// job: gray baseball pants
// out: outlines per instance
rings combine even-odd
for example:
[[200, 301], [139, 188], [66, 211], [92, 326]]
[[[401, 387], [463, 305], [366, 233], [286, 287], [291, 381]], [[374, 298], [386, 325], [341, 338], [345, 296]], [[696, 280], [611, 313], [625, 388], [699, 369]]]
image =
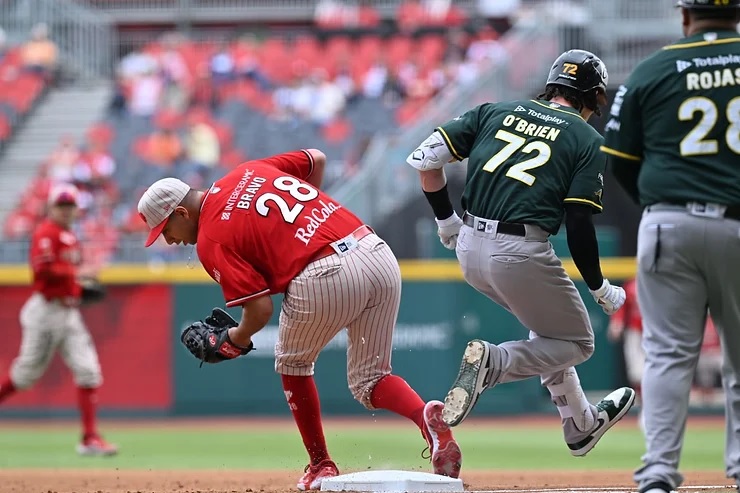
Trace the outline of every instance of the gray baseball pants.
[[[584, 430], [592, 427], [597, 413], [595, 406], [586, 404], [574, 366], [588, 359], [594, 351], [594, 336], [585, 306], [574, 284], [565, 271], [548, 240], [548, 233], [538, 227], [526, 225], [526, 237], [495, 233], [495, 221], [485, 221], [489, 228], [462, 226], [457, 242], [456, 252], [466, 281], [477, 290], [510, 312], [530, 331], [528, 340], [510, 341], [490, 346], [496, 367], [500, 372], [490, 385], [540, 376], [542, 384], [548, 388], [563, 419], [565, 439], [570, 443], [582, 438]], [[584, 421], [577, 428], [573, 426], [575, 419]], [[566, 403], [565, 395], [571, 396]], [[579, 399], [572, 398], [579, 393]]]
[[723, 385], [726, 396], [726, 474], [740, 485], [740, 222], [721, 218], [697, 217], [682, 207], [659, 204], [647, 208], [642, 217], [638, 238], [638, 298], [643, 320], [643, 345], [646, 361], [642, 382], [643, 394], [642, 404], [646, 444], [646, 452], [642, 458], [643, 466], [636, 471], [634, 478], [641, 488], [659, 480], [677, 488], [684, 479], [678, 469], [688, 411], [689, 393], [700, 352], [708, 307], [721, 340], [724, 361], [722, 369]]

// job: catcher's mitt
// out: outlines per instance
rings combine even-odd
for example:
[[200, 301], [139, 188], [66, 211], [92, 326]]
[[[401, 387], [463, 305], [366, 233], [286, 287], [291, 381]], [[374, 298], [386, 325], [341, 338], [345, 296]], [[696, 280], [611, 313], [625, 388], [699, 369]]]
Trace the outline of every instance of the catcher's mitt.
[[81, 278], [79, 282], [82, 288], [81, 295], [81, 305], [88, 305], [100, 302], [105, 298], [107, 293], [105, 288], [96, 278]]
[[196, 321], [184, 329], [181, 335], [181, 341], [192, 354], [203, 363], [215, 363], [245, 355], [255, 349], [252, 343], [246, 348], [238, 346], [232, 343], [228, 335], [228, 329], [239, 325], [229, 314], [220, 308], [214, 308], [211, 314], [203, 321]]

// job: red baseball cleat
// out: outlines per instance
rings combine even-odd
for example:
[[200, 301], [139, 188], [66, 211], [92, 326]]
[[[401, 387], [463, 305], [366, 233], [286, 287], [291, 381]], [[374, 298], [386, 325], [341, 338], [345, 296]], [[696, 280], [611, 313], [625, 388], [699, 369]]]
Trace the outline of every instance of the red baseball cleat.
[[118, 447], [105, 441], [103, 438], [97, 435], [91, 435], [84, 438], [81, 443], [77, 445], [76, 449], [78, 454], [82, 456], [112, 456], [118, 454]]
[[305, 473], [299, 481], [297, 485], [298, 490], [302, 491], [315, 490], [319, 490], [324, 479], [338, 476], [339, 472], [337, 466], [333, 461], [326, 459], [315, 465], [310, 465], [306, 466]]
[[435, 474], [456, 478], [459, 478], [462, 460], [462, 454], [459, 446], [455, 440], [448, 424], [443, 420], [442, 413], [444, 405], [441, 401], [432, 400], [425, 405], [423, 417], [425, 426], [425, 431], [424, 435], [429, 445], [431, 453], [431, 460]]

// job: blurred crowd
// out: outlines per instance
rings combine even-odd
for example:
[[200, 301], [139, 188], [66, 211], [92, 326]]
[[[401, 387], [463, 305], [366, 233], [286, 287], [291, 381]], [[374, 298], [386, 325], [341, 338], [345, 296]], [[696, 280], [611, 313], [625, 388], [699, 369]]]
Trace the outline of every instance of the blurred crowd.
[[[345, 178], [356, 172], [365, 148], [374, 132], [386, 132], [415, 122], [421, 110], [442, 91], [452, 87], [461, 90], [475, 82], [482, 72], [508, 61], [508, 53], [499, 40], [501, 33], [484, 19], [471, 19], [450, 0], [408, 0], [399, 4], [393, 30], [358, 29], [376, 27], [382, 21], [370, 2], [318, 1], [314, 30], [272, 30], [266, 37], [250, 32], [218, 40], [191, 39], [179, 32], [168, 33], [119, 59], [108, 116], [92, 128], [81, 142], [65, 137], [40, 169], [39, 175], [25, 193], [17, 211], [9, 216], [3, 229], [7, 238], [27, 238], [43, 210], [43, 195], [52, 182], [69, 182], [81, 189], [81, 237], [93, 236], [106, 246], [101, 262], [112, 253], [120, 234], [141, 233], [143, 226], [129, 198], [139, 192], [142, 185], [166, 175], [176, 176], [196, 187], [203, 187], [240, 163], [284, 147], [315, 145], [328, 150], [327, 181]], [[24, 67], [51, 81], [59, 69], [58, 52], [45, 25], [36, 26], [23, 52]], [[247, 122], [260, 128], [246, 130]], [[499, 8], [493, 15], [508, 15]], [[268, 139], [271, 146], [260, 146]]]
[[117, 91], [113, 104], [114, 110], [149, 118], [163, 110], [183, 113], [195, 106], [206, 106], [215, 111], [229, 92], [240, 86], [249, 87], [270, 100], [261, 104], [270, 116], [277, 119], [303, 119], [324, 126], [339, 117], [346, 106], [363, 97], [395, 106], [406, 100], [427, 100], [451, 84], [467, 85], [473, 83], [482, 71], [508, 60], [506, 51], [499, 42], [499, 33], [486, 24], [471, 32], [457, 27], [442, 34], [429, 34], [416, 37], [408, 34], [394, 35], [384, 39], [378, 36], [368, 35], [355, 40], [345, 37], [332, 38], [323, 43], [313, 36], [301, 36], [289, 41], [277, 38], [259, 39], [253, 34], [242, 35], [232, 41], [194, 47], [190, 41], [177, 34], [165, 36], [159, 46], [130, 53], [121, 60], [118, 71]]
[[35, 74], [41, 77], [47, 82], [55, 82], [59, 69], [59, 54], [57, 45], [50, 35], [49, 27], [44, 23], [37, 23], [31, 29], [27, 39], [16, 46], [12, 46], [4, 29], [0, 28], [0, 64], [8, 58], [13, 58], [13, 63], [4, 66], [0, 75], [0, 79], [7, 81], [17, 79], [19, 75], [26, 73]]

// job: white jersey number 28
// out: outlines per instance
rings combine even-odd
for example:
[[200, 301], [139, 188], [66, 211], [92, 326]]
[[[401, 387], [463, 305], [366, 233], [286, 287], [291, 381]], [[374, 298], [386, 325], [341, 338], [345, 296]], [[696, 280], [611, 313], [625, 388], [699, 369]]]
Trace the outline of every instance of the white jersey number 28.
[[[680, 106], [678, 112], [678, 120], [683, 121], [690, 121], [694, 119], [695, 113], [699, 112], [701, 116], [699, 121], [680, 143], [680, 151], [682, 156], [710, 155], [719, 152], [719, 142], [715, 139], [706, 139], [707, 135], [713, 130], [719, 118], [719, 111], [714, 101], [705, 97], [693, 97], [685, 100]], [[740, 97], [736, 97], [727, 104], [726, 114], [729, 124], [725, 137], [727, 146], [736, 154], [740, 154]]]
[[260, 195], [256, 201], [256, 211], [261, 215], [266, 217], [272, 208], [267, 205], [270, 202], [274, 204], [282, 216], [284, 221], [288, 223], [293, 224], [305, 207], [301, 202], [306, 202], [314, 199], [318, 197], [319, 193], [316, 189], [306, 184], [291, 176], [283, 176], [276, 178], [273, 182], [273, 186], [278, 190], [287, 192], [298, 202], [291, 207], [285, 199], [281, 196], [270, 192]]

